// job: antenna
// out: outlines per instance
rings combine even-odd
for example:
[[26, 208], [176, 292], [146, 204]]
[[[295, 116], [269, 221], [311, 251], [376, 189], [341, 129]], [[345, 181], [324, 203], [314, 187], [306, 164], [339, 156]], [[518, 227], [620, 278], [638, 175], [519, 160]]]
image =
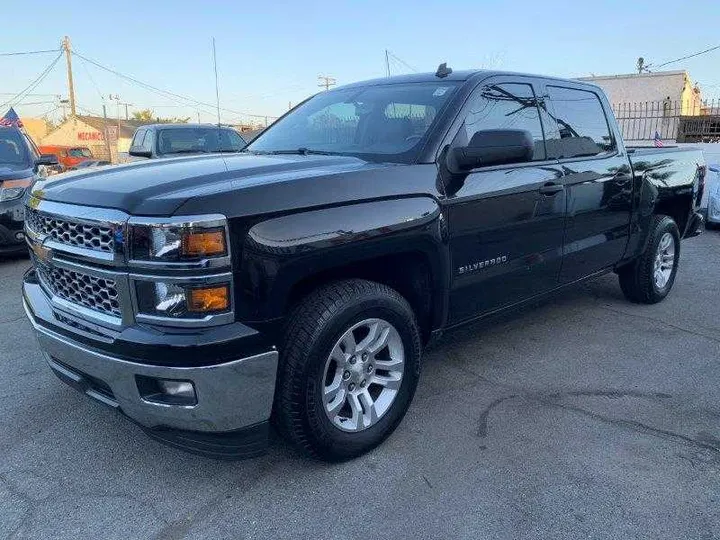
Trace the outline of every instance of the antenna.
[[216, 56], [216, 48], [215, 39], [213, 36], [212, 40], [213, 52], [213, 58], [215, 78], [216, 94], [217, 118], [217, 122], [219, 128], [220, 126], [220, 110], [219, 91], [218, 76]]
[[444, 63], [440, 64], [436, 71], [435, 76], [439, 78], [444, 78], [448, 76], [448, 75], [452, 73], [452, 68], [447, 67], [447, 63]]

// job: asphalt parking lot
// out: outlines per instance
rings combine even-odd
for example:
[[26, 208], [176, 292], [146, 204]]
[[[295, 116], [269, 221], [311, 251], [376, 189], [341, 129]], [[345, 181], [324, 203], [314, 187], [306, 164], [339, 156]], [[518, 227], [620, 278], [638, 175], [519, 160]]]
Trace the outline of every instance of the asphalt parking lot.
[[215, 462], [167, 448], [147, 438], [137, 427], [58, 382], [46, 367], [22, 310], [18, 288], [27, 259], [0, 262], [0, 505], [0, 538], [395, 538], [600, 538], [703, 539], [720, 537], [720, 232], [709, 232], [683, 244], [681, 267], [674, 290], [664, 303], [652, 306], [631, 305], [624, 300], [613, 274], [502, 320], [456, 332], [427, 352], [419, 392], [402, 426], [384, 445], [363, 458], [337, 466], [306, 460], [277, 440], [265, 457], [241, 462]]

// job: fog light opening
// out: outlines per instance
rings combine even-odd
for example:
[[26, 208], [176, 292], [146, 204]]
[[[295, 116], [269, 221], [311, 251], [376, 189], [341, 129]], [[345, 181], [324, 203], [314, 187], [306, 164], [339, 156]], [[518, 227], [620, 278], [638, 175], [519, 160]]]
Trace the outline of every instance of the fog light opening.
[[183, 380], [165, 379], [136, 375], [136, 379], [138, 390], [142, 399], [148, 402], [167, 405], [192, 406], [197, 404], [197, 398], [194, 385], [191, 381]]
[[24, 238], [24, 233], [22, 232], [16, 232], [15, 235], [15, 239], [19, 241], [22, 241]]

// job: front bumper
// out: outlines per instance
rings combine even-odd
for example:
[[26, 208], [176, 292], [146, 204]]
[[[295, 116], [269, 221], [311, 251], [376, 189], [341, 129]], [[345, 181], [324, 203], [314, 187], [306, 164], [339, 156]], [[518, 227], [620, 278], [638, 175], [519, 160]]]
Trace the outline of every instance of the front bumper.
[[[58, 331], [49, 322], [55, 315], [54, 309], [38, 285], [27, 279], [23, 282], [23, 300], [27, 315], [34, 328], [48, 364], [59, 378], [97, 401], [119, 411], [141, 426], [152, 436], [176, 447], [214, 457], [232, 458], [249, 457], [262, 453], [267, 445], [267, 428], [273, 401], [278, 355], [277, 351], [272, 350], [210, 365], [190, 366], [151, 365], [118, 357], [98, 349]], [[148, 400], [138, 385], [138, 377], [192, 381], [198, 402], [193, 405], [172, 405]], [[172, 345], [173, 334], [168, 333], [165, 340]], [[202, 357], [202, 347], [194, 352]], [[63, 323], [56, 318], [59, 328]]]

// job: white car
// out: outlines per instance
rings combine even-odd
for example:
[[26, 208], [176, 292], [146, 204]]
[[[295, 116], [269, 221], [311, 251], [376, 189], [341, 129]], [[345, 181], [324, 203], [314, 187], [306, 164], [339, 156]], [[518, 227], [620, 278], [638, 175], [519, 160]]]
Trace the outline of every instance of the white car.
[[708, 168], [708, 175], [706, 183], [706, 187], [708, 195], [707, 202], [707, 228], [715, 228], [720, 227], [720, 164], [711, 164]]

